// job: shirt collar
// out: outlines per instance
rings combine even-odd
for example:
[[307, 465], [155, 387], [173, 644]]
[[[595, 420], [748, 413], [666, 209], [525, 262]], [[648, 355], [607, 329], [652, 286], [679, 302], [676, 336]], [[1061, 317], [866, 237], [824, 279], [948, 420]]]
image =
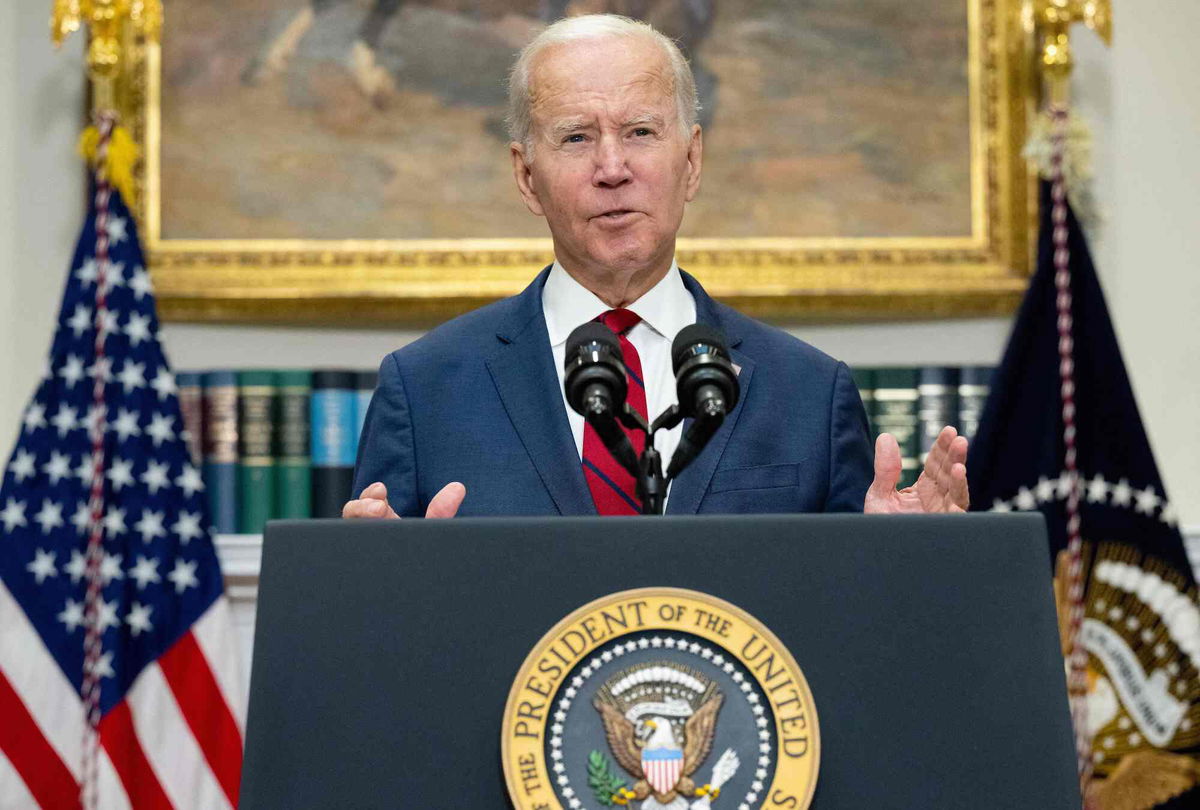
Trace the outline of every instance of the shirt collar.
[[[610, 307], [566, 272], [556, 259], [543, 287], [542, 301], [551, 347], [565, 342], [574, 329], [608, 311]], [[695, 301], [683, 283], [682, 276], [674, 259], [670, 268], [663, 278], [640, 298], [626, 307], [641, 316], [643, 323], [670, 341], [682, 328], [696, 321]]]

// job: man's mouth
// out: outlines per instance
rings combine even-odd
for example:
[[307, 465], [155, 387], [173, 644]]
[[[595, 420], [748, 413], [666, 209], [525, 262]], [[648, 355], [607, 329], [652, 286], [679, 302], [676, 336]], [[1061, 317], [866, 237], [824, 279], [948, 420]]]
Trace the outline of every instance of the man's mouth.
[[596, 217], [598, 219], [610, 221], [617, 221], [624, 217], [632, 215], [638, 212], [629, 209], [615, 209], [601, 214]]

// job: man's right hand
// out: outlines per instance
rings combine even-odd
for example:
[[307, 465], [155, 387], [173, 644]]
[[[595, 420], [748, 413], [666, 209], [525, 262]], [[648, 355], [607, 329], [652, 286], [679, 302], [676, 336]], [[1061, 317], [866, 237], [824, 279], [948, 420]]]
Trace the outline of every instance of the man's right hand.
[[[387, 500], [387, 491], [383, 482], [375, 482], [365, 488], [358, 499], [347, 502], [343, 508], [342, 518], [363, 518], [372, 519], [393, 518], [398, 519], [399, 515], [393, 510]], [[425, 518], [450, 518], [455, 516], [466, 495], [465, 486], [458, 482], [452, 482], [443, 487], [431, 501], [426, 511]]]

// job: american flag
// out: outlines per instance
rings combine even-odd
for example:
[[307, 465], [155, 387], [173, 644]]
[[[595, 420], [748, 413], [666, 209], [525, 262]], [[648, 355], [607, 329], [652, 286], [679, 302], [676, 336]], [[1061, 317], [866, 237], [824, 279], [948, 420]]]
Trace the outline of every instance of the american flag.
[[116, 190], [97, 177], [93, 202], [73, 259], [46, 373], [28, 407], [0, 486], [0, 808], [231, 808], [237, 805], [242, 752], [243, 718], [234, 640], [199, 473], [188, 454], [174, 379], [159, 343], [154, 298], [132, 218]]

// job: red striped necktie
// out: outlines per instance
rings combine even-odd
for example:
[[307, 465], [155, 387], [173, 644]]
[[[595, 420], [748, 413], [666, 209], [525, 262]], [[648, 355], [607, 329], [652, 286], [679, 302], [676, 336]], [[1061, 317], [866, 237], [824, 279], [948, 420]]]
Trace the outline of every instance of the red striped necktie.
[[[641, 513], [641, 502], [637, 495], [635, 478], [613, 458], [594, 429], [585, 422], [582, 460], [583, 470], [598, 513], [602, 515], [635, 515]], [[627, 403], [645, 418], [648, 412], [640, 358], [636, 349], [626, 336], [627, 331], [641, 321], [640, 316], [626, 309], [615, 309], [604, 313], [596, 319], [614, 332], [618, 337], [627, 373], [628, 386]], [[632, 431], [622, 425], [639, 457], [644, 449], [645, 437], [641, 431]]]

